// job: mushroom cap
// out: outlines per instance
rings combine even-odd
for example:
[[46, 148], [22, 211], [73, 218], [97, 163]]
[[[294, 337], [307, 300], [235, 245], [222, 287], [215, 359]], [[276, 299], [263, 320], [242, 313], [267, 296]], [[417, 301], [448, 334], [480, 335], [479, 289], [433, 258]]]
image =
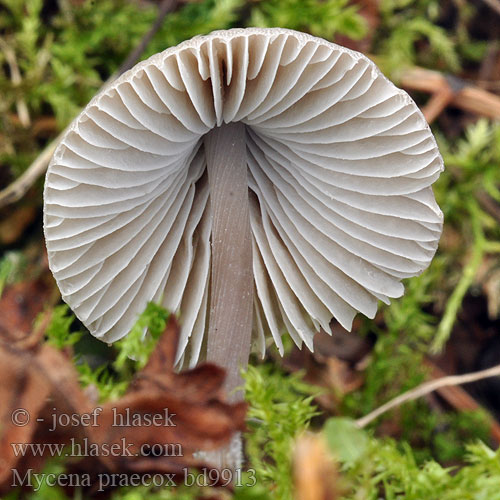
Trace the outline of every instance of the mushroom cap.
[[287, 330], [295, 342], [312, 348], [312, 337], [322, 326], [326, 331], [333, 316], [348, 330], [357, 311], [374, 318], [378, 302], [403, 295], [401, 279], [417, 275], [430, 265], [442, 230], [442, 215], [430, 188], [444, 167], [430, 128], [412, 99], [386, 79], [369, 59], [359, 53], [315, 37], [290, 30], [249, 28], [221, 31], [191, 39], [143, 61], [102, 90], [76, 118], [61, 141], [48, 168], [44, 196], [44, 227], [50, 267], [65, 300], [93, 335], [109, 343], [125, 336], [148, 301], [158, 301], [171, 311], [180, 312], [183, 325], [177, 358], [193, 366], [199, 357], [208, 318], [211, 221], [203, 135], [223, 123], [241, 121], [246, 125], [247, 155], [255, 288], [254, 301], [254, 334], [260, 350], [268, 333], [282, 350], [282, 333]]

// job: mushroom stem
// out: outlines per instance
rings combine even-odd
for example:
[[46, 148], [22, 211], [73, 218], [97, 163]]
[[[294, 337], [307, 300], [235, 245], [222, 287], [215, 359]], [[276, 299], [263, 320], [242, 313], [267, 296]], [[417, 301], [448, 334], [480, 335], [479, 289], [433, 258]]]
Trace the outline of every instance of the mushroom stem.
[[204, 141], [210, 190], [210, 201], [212, 220], [212, 255], [209, 323], [207, 345], [207, 360], [215, 363], [225, 368], [227, 372], [225, 386], [230, 400], [237, 401], [243, 398], [241, 391], [235, 393], [234, 389], [242, 384], [240, 369], [247, 366], [251, 343], [253, 303], [253, 282], [252, 249], [249, 210], [245, 128], [242, 122], [223, 124], [211, 130], [205, 137]]

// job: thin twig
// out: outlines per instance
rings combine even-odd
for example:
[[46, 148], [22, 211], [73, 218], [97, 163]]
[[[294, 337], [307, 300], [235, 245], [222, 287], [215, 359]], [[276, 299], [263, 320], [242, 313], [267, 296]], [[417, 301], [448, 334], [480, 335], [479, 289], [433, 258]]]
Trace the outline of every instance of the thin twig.
[[[14, 87], [19, 87], [22, 82], [22, 78], [16, 58], [15, 52], [0, 36], [0, 48], [3, 52], [6, 60], [9, 65], [11, 80]], [[22, 98], [17, 98], [16, 103], [17, 113], [20, 121], [23, 127], [26, 128], [30, 126], [31, 122], [28, 107]]]
[[149, 43], [157, 32], [161, 27], [166, 16], [170, 12], [174, 10], [177, 2], [174, 0], [163, 0], [159, 7], [157, 19], [155, 21], [148, 32], [144, 35], [141, 41], [131, 53], [120, 67], [117, 73], [119, 75], [132, 68], [139, 59]]
[[428, 92], [433, 94], [440, 91], [445, 87], [449, 87], [453, 92], [453, 97], [450, 102], [450, 104], [463, 110], [495, 119], [500, 119], [500, 97], [492, 93], [475, 86], [460, 78], [447, 76], [439, 72], [418, 67], [414, 67], [405, 71], [401, 77], [401, 86], [405, 88], [424, 92]]
[[[475, 411], [480, 410], [484, 411], [484, 409], [472, 396], [461, 387], [457, 385], [453, 386], [448, 386], [437, 389], [437, 393], [454, 408], [461, 411]], [[491, 436], [495, 442], [500, 444], [500, 424], [495, 417], [491, 416], [490, 428]], [[447, 375], [443, 371], [430, 360], [428, 359], [424, 360], [424, 362], [431, 370], [431, 377], [435, 379], [441, 378]]]
[[427, 122], [430, 124], [441, 114], [446, 107], [450, 104], [454, 97], [454, 93], [450, 87], [447, 86], [434, 93], [422, 110]]
[[423, 383], [417, 387], [402, 394], [396, 397], [360, 419], [356, 420], [356, 425], [360, 428], [366, 427], [370, 423], [383, 414], [405, 403], [422, 397], [434, 391], [443, 387], [459, 385], [465, 384], [492, 377], [500, 376], [500, 364], [496, 366], [476, 372], [461, 375], [447, 376]]
[[[65, 129], [51, 142], [20, 177], [7, 187], [0, 192], [0, 208], [15, 202], [22, 198], [38, 179], [43, 175], [47, 168], [51, 158], [66, 129]], [[149, 31], [143, 37], [138, 45], [130, 54], [117, 72], [106, 81], [101, 88], [105, 87], [124, 72], [134, 66], [155, 34], [160, 29], [164, 19], [168, 13], [174, 10], [178, 2], [175, 0], [163, 0], [159, 7], [157, 18]]]
[[0, 208], [7, 205], [15, 202], [22, 198], [24, 195], [37, 180], [45, 171], [56, 148], [56, 147], [65, 131], [63, 131], [49, 144], [22, 175], [6, 188], [0, 192]]

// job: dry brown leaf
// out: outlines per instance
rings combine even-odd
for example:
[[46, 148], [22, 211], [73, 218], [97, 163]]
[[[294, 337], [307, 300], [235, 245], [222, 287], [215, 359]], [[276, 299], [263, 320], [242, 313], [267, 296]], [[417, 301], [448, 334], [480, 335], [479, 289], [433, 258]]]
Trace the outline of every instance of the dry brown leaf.
[[46, 443], [55, 444], [68, 442], [71, 437], [82, 438], [84, 434], [83, 429], [78, 427], [57, 427], [51, 432], [53, 419], [63, 414], [68, 415], [84, 413], [91, 409], [79, 385], [74, 367], [66, 355], [48, 345], [42, 345], [33, 350], [22, 350], [11, 346], [2, 341], [0, 345], [0, 377], [2, 381], [0, 392], [0, 492], [8, 491], [12, 480], [12, 469], [16, 469], [22, 477], [28, 469], [39, 470], [50, 454], [49, 448], [38, 455], [28, 452], [24, 457], [16, 456], [16, 446], [31, 443], [35, 445]]
[[323, 438], [318, 435], [310, 434], [304, 434], [298, 438], [295, 446], [294, 455], [294, 468], [295, 496], [296, 500], [334, 500], [338, 497], [336, 485], [337, 474], [337, 470], [335, 462], [328, 450]]
[[[81, 460], [68, 462], [68, 473], [90, 476], [90, 493], [98, 491], [96, 480], [99, 474], [168, 474], [171, 478], [182, 474], [187, 467], [207, 467], [193, 457], [194, 451], [221, 447], [226, 444], [235, 432], [244, 430], [246, 407], [244, 403], [228, 404], [223, 401], [222, 386], [225, 372], [217, 366], [206, 364], [190, 371], [178, 374], [172, 369], [179, 328], [175, 319], [171, 319], [147, 365], [137, 376], [124, 397], [95, 408], [79, 385], [76, 372], [70, 354], [61, 352], [45, 344], [23, 349], [15, 346], [11, 339], [0, 341], [0, 375], [2, 382], [0, 393], [0, 493], [8, 492], [12, 481], [12, 469], [16, 469], [21, 478], [28, 469], [39, 471], [50, 454], [49, 449], [38, 457], [28, 452], [22, 460], [15, 456], [11, 443], [39, 444], [76, 443], [81, 446], [75, 449], [97, 456], [87, 456]], [[18, 415], [30, 415], [26, 425], [15, 425], [11, 417], [21, 409], [26, 412]], [[54, 418], [58, 421], [68, 415], [74, 415], [73, 425], [53, 425]], [[25, 342], [17, 345], [30, 345]]]

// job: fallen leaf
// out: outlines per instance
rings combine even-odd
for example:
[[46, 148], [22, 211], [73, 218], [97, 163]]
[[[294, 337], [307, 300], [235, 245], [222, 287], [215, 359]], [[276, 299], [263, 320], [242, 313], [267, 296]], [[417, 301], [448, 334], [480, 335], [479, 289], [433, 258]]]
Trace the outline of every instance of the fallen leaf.
[[325, 442], [322, 436], [308, 433], [300, 436], [295, 445], [293, 462], [295, 489], [295, 496], [296, 500], [333, 500], [338, 498], [336, 485], [337, 469], [335, 462], [328, 450]]
[[57, 426], [52, 430], [52, 422], [60, 416], [85, 413], [90, 409], [78, 383], [75, 370], [67, 355], [47, 345], [42, 345], [33, 350], [22, 350], [11, 346], [2, 341], [0, 345], [0, 376], [2, 380], [0, 391], [0, 491], [4, 493], [9, 490], [12, 480], [12, 469], [16, 469], [22, 478], [29, 469], [39, 470], [51, 453], [49, 447], [39, 453], [27, 448], [24, 456], [19, 453], [19, 447], [29, 444], [37, 445], [67, 443], [72, 438], [81, 439], [84, 435], [83, 428]]
[[[173, 366], [175, 349], [178, 341], [179, 328], [173, 316], [145, 368], [137, 374], [128, 391], [120, 400], [108, 402], [96, 408], [79, 385], [71, 353], [59, 351], [49, 345], [3, 338], [0, 342], [0, 376], [2, 380], [0, 397], [0, 493], [8, 492], [12, 483], [12, 468], [22, 477], [30, 468], [38, 472], [52, 453], [47, 445], [72, 443], [70, 456], [75, 448], [84, 455], [84, 459], [68, 460], [66, 464], [68, 473], [90, 477], [87, 493], [105, 493], [121, 484], [113, 483], [99, 489], [97, 483], [98, 476], [118, 474], [123, 478], [139, 475], [163, 474], [167, 477], [177, 477], [190, 467], [210, 467], [192, 455], [199, 449], [209, 450], [224, 446], [236, 432], [245, 430], [246, 404], [227, 404], [223, 394], [224, 371], [215, 365], [207, 364], [183, 373], [175, 373]], [[27, 453], [20, 459], [13, 450], [12, 443], [47, 446], [43, 453]], [[22, 425], [12, 419], [19, 413], [20, 417], [28, 415], [30, 420]], [[72, 416], [71, 424], [65, 426], [66, 416]]]

